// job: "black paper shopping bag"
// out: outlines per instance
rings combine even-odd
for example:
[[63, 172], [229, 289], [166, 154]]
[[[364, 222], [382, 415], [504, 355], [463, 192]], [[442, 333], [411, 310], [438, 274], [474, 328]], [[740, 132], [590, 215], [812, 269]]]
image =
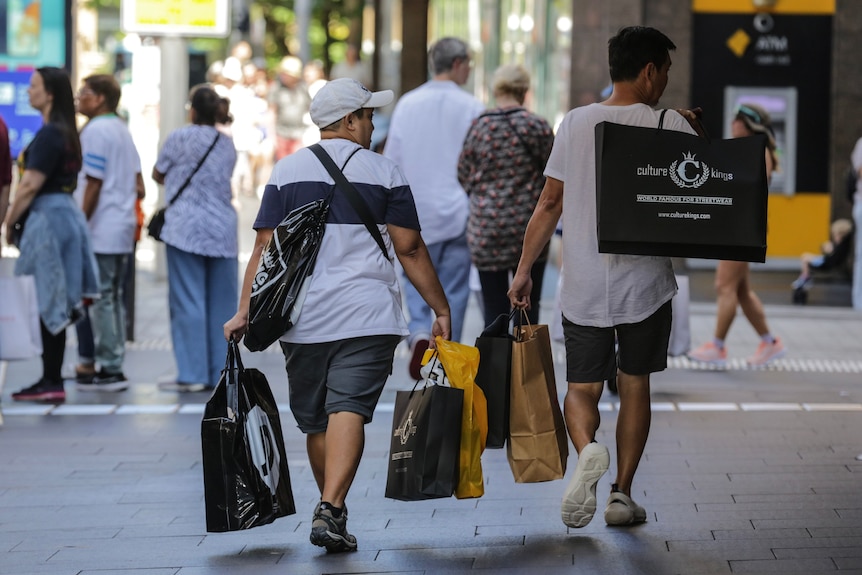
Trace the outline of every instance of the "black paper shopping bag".
[[765, 135], [724, 140], [703, 138], [672, 130], [638, 127], [602, 122], [595, 127], [596, 143], [597, 226], [599, 252], [606, 253], [686, 257], [765, 262], [768, 189], [765, 162]]
[[294, 503], [280, 419], [277, 406], [265, 376], [258, 370], [244, 368], [240, 359], [238, 345], [232, 341], [228, 344], [226, 367], [212, 396], [206, 404], [201, 428], [206, 518], [207, 532], [220, 532], [241, 530], [271, 523], [277, 518], [295, 513]]
[[393, 499], [411, 501], [451, 497], [458, 483], [463, 398], [464, 390], [442, 385], [430, 384], [410, 391], [397, 391], [396, 395], [385, 497]]
[[509, 433], [509, 411], [512, 349], [513, 336], [509, 333], [509, 325], [513, 314], [500, 314], [481, 334], [476, 340], [475, 347], [479, 349], [480, 359], [475, 381], [485, 394], [488, 411], [488, 432], [486, 448], [503, 448]]

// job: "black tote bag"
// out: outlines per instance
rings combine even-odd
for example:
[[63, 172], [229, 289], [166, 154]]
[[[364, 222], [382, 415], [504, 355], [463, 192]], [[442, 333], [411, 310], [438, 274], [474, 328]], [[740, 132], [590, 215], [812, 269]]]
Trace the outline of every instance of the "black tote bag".
[[395, 404], [385, 497], [392, 499], [410, 501], [451, 497], [458, 483], [459, 475], [459, 456], [464, 390], [441, 385], [431, 384], [419, 389], [415, 388], [411, 391], [397, 391]]
[[272, 236], [262, 254], [252, 285], [249, 308], [248, 330], [244, 338], [244, 344], [250, 351], [261, 351], [277, 340], [293, 326], [298, 318], [316, 261], [324, 233], [330, 200], [327, 198], [310, 202], [291, 211], [274, 230]]
[[237, 531], [271, 523], [277, 518], [295, 513], [295, 509], [280, 419], [277, 406], [265, 376], [257, 369], [243, 369], [237, 344], [231, 340], [228, 346], [226, 367], [212, 396], [206, 404], [201, 428], [206, 519], [207, 532]]
[[766, 136], [762, 135], [725, 140], [707, 139], [676, 131], [621, 125], [603, 121], [595, 127], [596, 145], [597, 222], [599, 252], [604, 253], [685, 257], [765, 262], [768, 189], [765, 161]]
[[479, 349], [480, 359], [475, 382], [482, 390], [487, 400], [488, 418], [488, 433], [485, 448], [503, 448], [509, 433], [511, 362], [513, 337], [509, 332], [509, 325], [515, 311], [510, 314], [501, 314], [488, 326], [475, 341], [475, 347]]

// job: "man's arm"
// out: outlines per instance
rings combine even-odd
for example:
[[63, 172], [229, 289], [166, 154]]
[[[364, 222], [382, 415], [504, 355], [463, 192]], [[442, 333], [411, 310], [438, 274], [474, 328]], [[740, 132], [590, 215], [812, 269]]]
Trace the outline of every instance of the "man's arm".
[[237, 341], [246, 333], [248, 326], [248, 319], [251, 290], [255, 274], [258, 268], [261, 256], [275, 230], [267, 228], [257, 230], [254, 248], [247, 265], [243, 278], [237, 313], [223, 325], [225, 339], [229, 340], [232, 338]]
[[[449, 304], [435, 270], [426, 246], [419, 231], [388, 224], [387, 228], [392, 241], [395, 253], [404, 270], [407, 277], [435, 314], [436, 318], [432, 328], [432, 336], [440, 336], [447, 341], [451, 336], [451, 321]], [[432, 337], [431, 346], [434, 346]]]
[[510, 300], [513, 306], [520, 308], [531, 308], [530, 295], [532, 289], [531, 268], [553, 235], [562, 212], [563, 198], [563, 182], [548, 176], [537, 205], [528, 223], [525, 234], [521, 257], [508, 294]]
[[82, 203], [82, 209], [87, 220], [90, 219], [95, 211], [98, 204], [103, 181], [88, 175], [86, 178], [86, 185], [83, 196]]
[[144, 199], [146, 194], [145, 184], [141, 172], [137, 172], [136, 175], [136, 194], [138, 199]]

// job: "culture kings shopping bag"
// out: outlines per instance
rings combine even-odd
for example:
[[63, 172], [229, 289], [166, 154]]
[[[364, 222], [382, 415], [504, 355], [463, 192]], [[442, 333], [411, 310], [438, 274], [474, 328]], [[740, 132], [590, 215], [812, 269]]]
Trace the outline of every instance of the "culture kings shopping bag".
[[687, 257], [765, 262], [768, 189], [765, 161], [766, 136], [762, 135], [724, 140], [703, 138], [671, 130], [629, 126], [603, 122], [595, 127], [596, 146], [597, 226], [599, 252], [606, 253]]
[[512, 361], [509, 430], [507, 455], [515, 481], [524, 483], [548, 481], [562, 478], [565, 474], [568, 452], [568, 437], [557, 394], [549, 331], [547, 325], [528, 325], [515, 327], [515, 340], [512, 345]]

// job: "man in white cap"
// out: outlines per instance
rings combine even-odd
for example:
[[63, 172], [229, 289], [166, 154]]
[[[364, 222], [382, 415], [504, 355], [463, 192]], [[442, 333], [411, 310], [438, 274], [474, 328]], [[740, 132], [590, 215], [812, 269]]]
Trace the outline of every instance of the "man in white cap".
[[[307, 435], [307, 453], [322, 498], [315, 508], [310, 538], [312, 543], [333, 552], [357, 550], [356, 538], [346, 530], [347, 511], [345, 501], [364, 448], [364, 425], [370, 422], [381, 392], [391, 372], [395, 348], [409, 332], [402, 310], [401, 294], [392, 256], [397, 256], [408, 278], [436, 314], [431, 335], [450, 338], [450, 308], [420, 233], [419, 222], [412, 193], [400, 169], [393, 162], [369, 150], [374, 109], [391, 103], [392, 91], [371, 92], [354, 79], [340, 79], [327, 83], [316, 95], [309, 110], [312, 120], [320, 129], [322, 146], [369, 206], [388, 253], [383, 252], [341, 190], [334, 189], [327, 225], [302, 311], [294, 327], [281, 337], [290, 393], [290, 407], [300, 429]], [[276, 227], [291, 210], [325, 196], [337, 185], [311, 150], [302, 149], [278, 162], [265, 189], [255, 224], [257, 238], [245, 275], [238, 313], [224, 325], [225, 337], [237, 339], [246, 333], [251, 287], [261, 254]]]

